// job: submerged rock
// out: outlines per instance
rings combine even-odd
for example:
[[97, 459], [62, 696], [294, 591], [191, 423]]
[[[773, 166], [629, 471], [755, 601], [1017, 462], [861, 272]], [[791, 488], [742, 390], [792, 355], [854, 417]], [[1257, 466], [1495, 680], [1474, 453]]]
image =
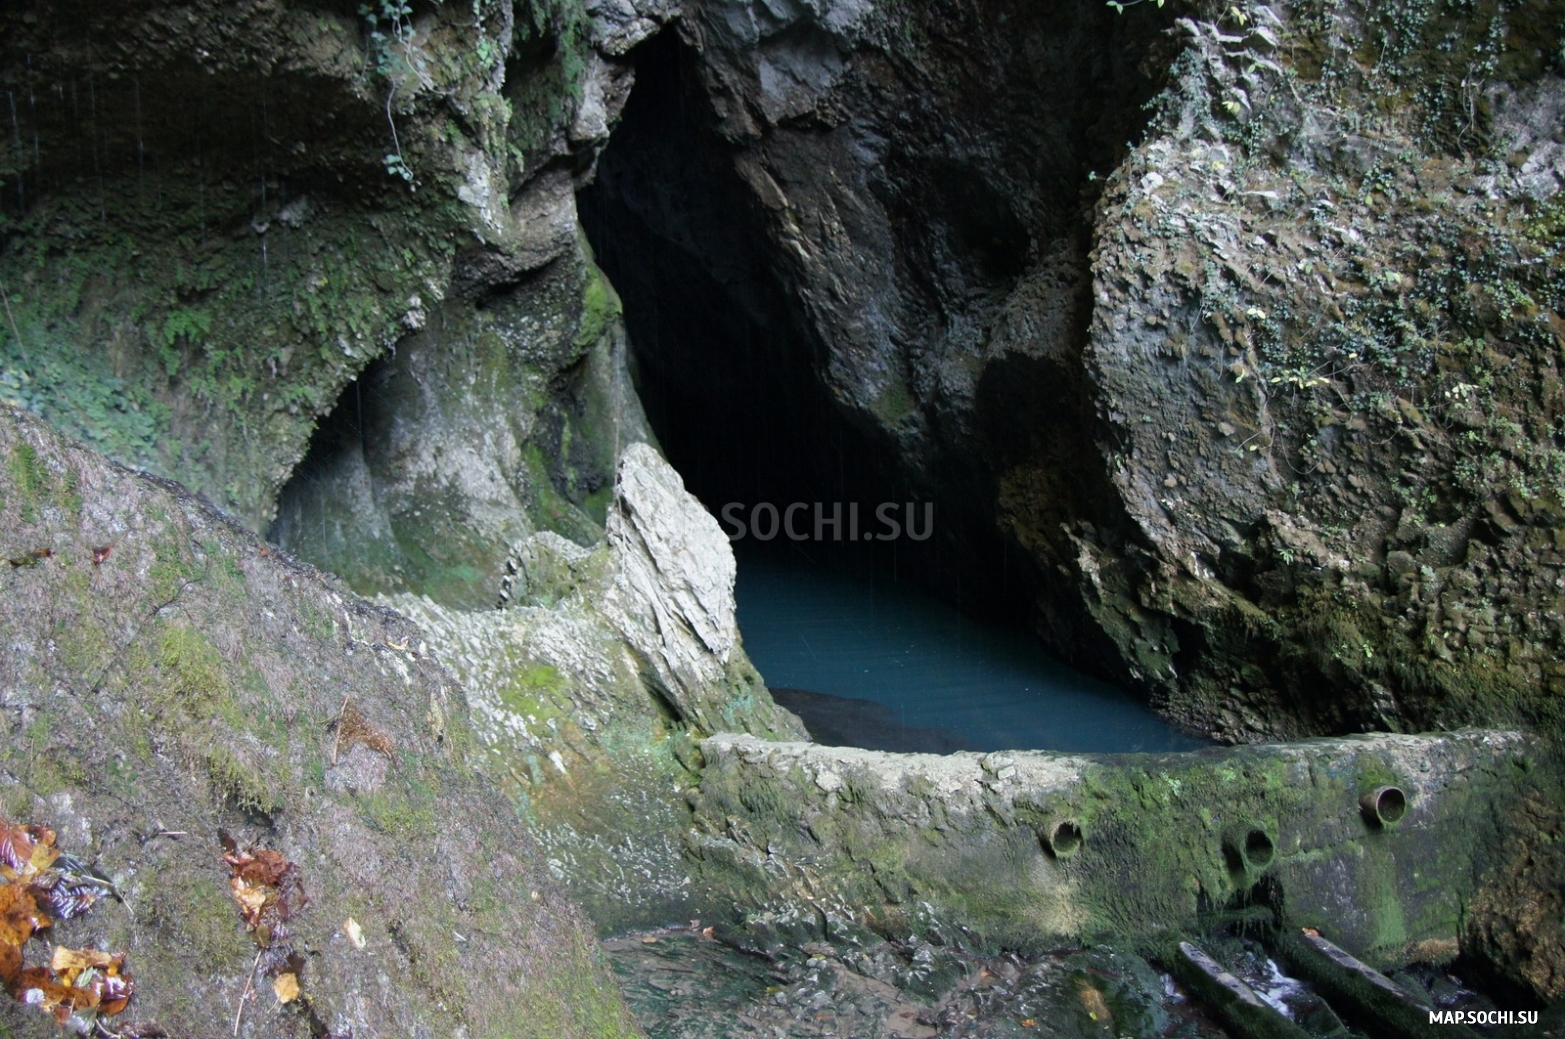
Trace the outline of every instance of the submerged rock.
[[609, 940], [605, 946], [637, 1018], [652, 1039], [721, 1039], [885, 1036], [889, 1039], [1023, 1039], [1027, 1037], [1150, 1039], [1176, 1034], [1187, 1039], [1217, 1039], [1225, 1033], [1193, 1007], [1174, 983], [1135, 952], [1107, 947], [1065, 948], [1033, 956], [983, 956], [958, 947], [844, 935], [764, 952], [736, 950], [694, 930], [670, 929]]

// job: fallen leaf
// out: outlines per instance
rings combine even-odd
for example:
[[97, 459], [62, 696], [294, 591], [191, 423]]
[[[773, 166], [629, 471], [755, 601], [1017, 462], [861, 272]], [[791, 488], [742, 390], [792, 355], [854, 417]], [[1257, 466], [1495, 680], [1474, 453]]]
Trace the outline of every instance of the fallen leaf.
[[48, 548], [44, 548], [25, 553], [19, 557], [12, 557], [7, 560], [13, 568], [30, 567], [54, 555], [53, 550]]
[[50, 926], [51, 921], [38, 907], [30, 892], [18, 884], [0, 885], [0, 944], [11, 945], [20, 948], [36, 930]]
[[110, 1016], [122, 1011], [133, 993], [134, 981], [123, 969], [125, 954], [90, 950], [74, 950], [64, 947], [55, 947], [49, 968], [62, 985], [85, 995], [74, 997], [76, 1010], [95, 1008], [99, 1015]]
[[1083, 983], [1079, 992], [1079, 997], [1082, 1005], [1091, 1020], [1096, 1021], [1104, 1020], [1112, 1021], [1113, 1017], [1101, 991], [1089, 984]]
[[233, 877], [230, 882], [231, 890], [247, 927], [254, 928], [260, 925], [268, 904], [275, 901], [276, 893], [275, 889], [263, 884], [252, 882], [239, 877]]
[[[227, 832], [219, 832], [226, 853], [221, 857], [231, 870], [230, 888], [253, 940], [259, 949], [252, 971], [274, 979], [274, 988], [281, 1002], [289, 1002], [299, 996], [299, 978], [305, 964], [304, 957], [294, 949], [286, 921], [307, 905], [308, 901], [295, 864], [275, 850], [251, 848], [241, 853]], [[253, 991], [247, 979], [246, 992]]]
[[68, 920], [86, 913], [96, 901], [103, 889], [94, 884], [75, 884], [61, 877], [52, 877], [48, 883], [33, 883], [28, 889], [39, 903], [41, 908], [55, 920]]
[[273, 984], [274, 992], [281, 1003], [288, 1003], [298, 998], [300, 991], [297, 975], [291, 972], [278, 975], [274, 980]]
[[234, 876], [252, 882], [277, 887], [293, 866], [280, 852], [269, 849], [260, 849], [249, 852], [224, 855], [224, 859], [230, 866]]
[[97, 1008], [99, 1000], [97, 993], [63, 983], [49, 968], [35, 967], [24, 969], [14, 991], [20, 1001], [50, 1012], [59, 1024], [65, 1024], [76, 1011]]
[[101, 981], [99, 1015], [111, 1016], [119, 1013], [125, 1009], [134, 991], [134, 982], [128, 972], [104, 976]]
[[268, 934], [276, 931], [279, 924], [288, 920], [308, 903], [308, 898], [298, 877], [296, 866], [280, 853], [270, 849], [252, 849], [247, 852], [230, 851], [224, 854], [223, 860], [230, 868], [232, 875], [230, 886], [247, 925], [264, 947]]
[[112, 551], [113, 545], [106, 545], [92, 548], [92, 561], [95, 566], [100, 565], [108, 559]]
[[12, 826], [0, 819], [0, 877], [14, 881], [27, 882], [44, 870], [48, 869], [59, 855], [59, 850], [54, 846], [55, 836], [53, 831], [41, 826]]
[[23, 964], [23, 959], [20, 946], [0, 941], [0, 988], [9, 989], [13, 988], [19, 979]]
[[80, 1033], [92, 1029], [97, 1018], [122, 1012], [132, 996], [134, 983], [123, 969], [125, 954], [55, 947], [48, 967], [25, 967], [23, 947], [36, 931], [85, 911], [102, 893], [116, 894], [112, 883], [98, 876], [85, 862], [64, 854], [55, 845], [55, 833], [44, 826], [14, 825], [0, 818], [0, 880], [10, 881], [0, 884], [0, 985], [19, 1001], [49, 1012], [61, 1026], [68, 1024]]
[[361, 950], [365, 948], [366, 942], [363, 936], [361, 926], [351, 917], [346, 920], [344, 931], [349, 940], [356, 948]]
[[[346, 697], [335, 725], [336, 732], [333, 748], [334, 763], [339, 749], [350, 751], [355, 744], [362, 744], [390, 759], [395, 760], [395, 743], [387, 734], [370, 723]], [[396, 648], [406, 650], [405, 644]]]
[[104, 969], [112, 966], [116, 971], [123, 962], [123, 954], [114, 955], [96, 950], [74, 950], [58, 945], [54, 950], [50, 963], [51, 969], [57, 973], [69, 984], [75, 984], [77, 976], [89, 969]]

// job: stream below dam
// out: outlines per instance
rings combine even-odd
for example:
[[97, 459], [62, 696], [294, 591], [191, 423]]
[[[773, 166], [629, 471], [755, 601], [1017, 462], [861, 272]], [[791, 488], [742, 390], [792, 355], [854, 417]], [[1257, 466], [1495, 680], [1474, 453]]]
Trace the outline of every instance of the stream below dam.
[[791, 557], [742, 547], [738, 555], [738, 618], [746, 650], [781, 704], [801, 717], [817, 742], [879, 750], [934, 753], [1023, 749], [1084, 753], [1168, 752], [1198, 749], [1211, 744], [1179, 732], [1128, 692], [1075, 670], [1048, 655], [1025, 631], [980, 623], [902, 583], [832, 572]]

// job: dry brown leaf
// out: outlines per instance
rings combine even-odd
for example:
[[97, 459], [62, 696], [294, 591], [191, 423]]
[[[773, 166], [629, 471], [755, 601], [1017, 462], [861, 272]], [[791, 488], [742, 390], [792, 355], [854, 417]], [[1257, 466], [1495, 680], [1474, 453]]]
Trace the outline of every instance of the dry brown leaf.
[[14, 987], [19, 979], [23, 964], [23, 958], [20, 946], [0, 942], [0, 987], [8, 990]]
[[110, 953], [97, 950], [75, 950], [56, 946], [51, 958], [50, 970], [62, 987], [72, 989], [77, 995], [73, 996], [74, 1009], [95, 1009], [100, 1016], [111, 1016], [123, 1010], [131, 997], [134, 987], [133, 979], [123, 971], [125, 953]]
[[225, 854], [224, 861], [228, 863], [234, 876], [250, 882], [278, 887], [293, 865], [280, 853], [271, 849], [253, 849], [249, 852]]
[[336, 739], [334, 745], [334, 757], [338, 745], [346, 751], [359, 742], [392, 760], [395, 755], [395, 743], [389, 736], [369, 722], [350, 701], [345, 700], [336, 723]]
[[20, 948], [36, 930], [50, 926], [51, 921], [38, 907], [30, 892], [18, 884], [0, 885], [0, 944], [8, 944]]
[[346, 920], [344, 927], [344, 932], [354, 947], [361, 950], [365, 948], [366, 942], [363, 936], [361, 926], [351, 917]]
[[84, 971], [91, 969], [104, 969], [113, 968], [116, 972], [123, 963], [124, 954], [112, 954], [95, 950], [74, 950], [58, 945], [52, 953], [50, 968], [57, 973], [69, 984], [75, 984], [78, 976]]
[[230, 886], [246, 924], [261, 945], [265, 946], [280, 926], [308, 903], [308, 898], [298, 877], [296, 866], [280, 853], [270, 849], [252, 849], [248, 852], [228, 851], [222, 858], [232, 872]]
[[[222, 858], [231, 871], [230, 888], [253, 940], [259, 949], [252, 971], [274, 978], [274, 989], [280, 1002], [287, 1003], [299, 997], [299, 980], [305, 960], [294, 948], [286, 921], [306, 906], [308, 901], [295, 864], [275, 850], [253, 848], [241, 853], [230, 836], [222, 832], [225, 853]], [[241, 996], [239, 1014], [243, 1012], [244, 1000]], [[253, 991], [247, 979], [246, 992]]]
[[49, 1012], [61, 1026], [80, 1015], [72, 1025], [79, 1031], [90, 1026], [95, 1018], [123, 1011], [133, 993], [133, 980], [123, 969], [125, 954], [57, 947], [52, 951], [49, 967], [25, 967], [23, 947], [36, 931], [51, 926], [54, 919], [67, 919], [87, 910], [100, 893], [114, 891], [111, 883], [97, 876], [86, 864], [62, 854], [55, 844], [55, 833], [44, 826], [13, 825], [0, 818], [0, 877], [11, 882], [0, 884], [0, 983], [18, 1000]]
[[257, 927], [260, 923], [269, 903], [275, 901], [276, 889], [263, 884], [251, 882], [235, 876], [230, 882], [231, 890], [247, 927], [252, 928]]
[[33, 967], [24, 969], [13, 992], [17, 999], [27, 1004], [36, 1006], [51, 1013], [59, 1024], [65, 1024], [76, 1011], [97, 1008], [99, 1004], [99, 995], [95, 992], [63, 983], [49, 968]]
[[291, 972], [287, 972], [279, 975], [274, 979], [273, 988], [279, 1002], [285, 1004], [297, 999], [300, 993], [300, 988], [297, 975]]
[[0, 876], [8, 880], [26, 883], [48, 868], [60, 854], [55, 845], [55, 833], [46, 827], [18, 825], [14, 827], [0, 818]]

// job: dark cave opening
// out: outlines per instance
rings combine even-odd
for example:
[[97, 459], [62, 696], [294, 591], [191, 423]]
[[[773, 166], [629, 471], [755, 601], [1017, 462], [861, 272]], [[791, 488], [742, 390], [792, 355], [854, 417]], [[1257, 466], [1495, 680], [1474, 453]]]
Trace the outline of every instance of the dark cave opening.
[[[1095, 415], [1079, 362], [1091, 306], [1089, 257], [1098, 172], [1112, 169], [1145, 122], [1145, 103], [1161, 85], [1162, 24], [1113, 19], [1112, 12], [1078, 12], [1062, 23], [1034, 10], [964, 9], [915, 15], [937, 61], [961, 66], [956, 87], [890, 53], [866, 58], [852, 116], [801, 116], [741, 141], [713, 109], [711, 72], [673, 30], [659, 34], [634, 50], [635, 87], [577, 207], [589, 241], [623, 301], [636, 389], [666, 456], [714, 516], [737, 503], [741, 519], [770, 503], [779, 513], [800, 502], [797, 541], [780, 530], [763, 546], [750, 537], [739, 550], [786, 550], [828, 568], [906, 580], [985, 620], [1028, 625], [1059, 655], [1101, 675], [1124, 681], [1112, 648], [1081, 611], [1079, 594], [1059, 565], [1075, 558], [1060, 525], [1085, 520], [1108, 538], [1122, 521], [1103, 473], [1093, 473]], [[873, 401], [843, 388], [844, 331], [857, 317], [822, 318], [824, 288], [782, 246], [775, 204], [764, 200], [751, 166], [764, 161], [796, 191], [809, 191], [799, 155], [884, 146], [856, 189], [880, 221], [855, 248], [881, 251], [896, 288], [881, 336], [891, 388]], [[873, 516], [881, 503], [935, 511], [930, 539], [879, 538]], [[1042, 533], [1029, 541], [1001, 502], [1010, 478]], [[924, 83], [932, 94], [887, 100], [885, 82]], [[990, 35], [997, 58], [973, 59], [963, 33]], [[842, 539], [826, 523], [816, 538], [816, 502], [828, 520], [843, 502]], [[957, 368], [970, 372], [965, 390], [947, 389]], [[856, 540], [846, 520], [854, 502], [861, 518]], [[861, 304], [850, 285], [844, 311]]]
[[[721, 138], [692, 53], [673, 32], [664, 32], [635, 51], [636, 83], [591, 184], [578, 195], [578, 211], [595, 255], [623, 300], [636, 388], [660, 445], [691, 491], [733, 532], [744, 523], [744, 551], [782, 551], [810, 564], [937, 587], [969, 612], [1014, 623], [1025, 614], [1030, 585], [1000, 539], [976, 537], [971, 523], [946, 521], [962, 507], [911, 477], [897, 445], [883, 429], [834, 398], [823, 376], [829, 350], [800, 302], [801, 288], [788, 275], [767, 228], [768, 213], [735, 168], [735, 149]], [[1028, 238], [1015, 221], [987, 220], [1005, 203], [946, 169], [972, 249], [985, 268], [1013, 273], [1026, 261]], [[903, 535], [891, 538], [885, 517], [894, 516]]]
[[710, 117], [688, 55], [671, 32], [643, 44], [636, 56], [637, 82], [591, 185], [579, 195], [579, 214], [598, 260], [624, 301], [637, 388], [662, 447], [693, 493], [717, 514], [726, 502], [840, 501], [871, 454], [860, 433], [842, 422], [815, 373], [824, 352], [775, 273], [775, 263], [766, 246], [765, 218], [733, 170], [731, 157], [705, 124]]

